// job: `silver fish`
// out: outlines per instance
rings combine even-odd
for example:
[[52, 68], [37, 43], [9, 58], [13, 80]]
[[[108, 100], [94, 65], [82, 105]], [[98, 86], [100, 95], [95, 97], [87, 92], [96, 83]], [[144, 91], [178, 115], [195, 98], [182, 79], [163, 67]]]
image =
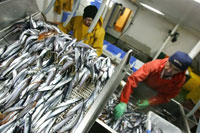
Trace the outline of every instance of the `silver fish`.
[[55, 118], [51, 120], [50, 118], [51, 121], [46, 128], [44, 132], [45, 133], [49, 133], [54, 124], [56, 120], [56, 118]]
[[4, 113], [6, 113], [16, 111], [21, 110], [25, 108], [24, 106], [19, 106], [17, 107], [11, 107], [3, 112]]
[[40, 133], [51, 123], [54, 118], [50, 118], [52, 119], [49, 119], [42, 123], [38, 128], [39, 130], [36, 132]]
[[13, 103], [19, 96], [22, 91], [26, 88], [31, 80], [32, 77], [28, 77], [30, 78], [27, 78], [24, 80], [17, 86], [16, 87], [13, 92], [10, 96], [7, 101], [6, 107], [10, 107]]
[[58, 131], [63, 132], [65, 132], [69, 130], [73, 127], [75, 126], [75, 123], [76, 125], [79, 120], [83, 110], [82, 105], [78, 111], [77, 110], [77, 115], [72, 118], [73, 120], [65, 126], [64, 126]]
[[19, 41], [16, 41], [16, 42], [8, 46], [6, 50], [1, 56], [2, 58], [6, 58], [4, 57], [8, 56], [8, 54], [12, 51], [14, 51], [12, 50], [18, 47], [20, 47]]
[[91, 72], [88, 70], [87, 70], [81, 80], [79, 84], [80, 89], [81, 88], [88, 78], [91, 76]]
[[49, 111], [42, 116], [37, 122], [35, 126], [36, 129], [40, 127], [39, 126], [43, 124], [47, 119], [49, 115], [50, 115], [52, 111], [51, 110]]
[[56, 74], [56, 70], [58, 69], [55, 68], [53, 68], [49, 70], [49, 75], [47, 77], [45, 84], [48, 86], [55, 76]]
[[31, 114], [29, 113], [27, 113], [25, 117], [24, 131], [24, 133], [30, 133], [31, 131]]

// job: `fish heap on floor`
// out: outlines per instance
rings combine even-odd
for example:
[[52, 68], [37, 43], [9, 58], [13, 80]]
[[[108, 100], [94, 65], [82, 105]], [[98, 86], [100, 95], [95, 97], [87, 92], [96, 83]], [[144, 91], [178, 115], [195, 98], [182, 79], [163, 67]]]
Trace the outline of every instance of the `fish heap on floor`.
[[[113, 73], [114, 69], [109, 58], [99, 57], [97, 55], [95, 49], [81, 42], [77, 42], [76, 39], [71, 38], [69, 35], [63, 33], [55, 26], [46, 23], [40, 20], [33, 20], [31, 16], [29, 22], [25, 23], [19, 23], [13, 26], [18, 26], [18, 32], [22, 32], [17, 41], [8, 46], [5, 45], [0, 48], [0, 108], [2, 119], [0, 122], [0, 133], [22, 132], [26, 133], [33, 132], [44, 133], [55, 132], [74, 132], [87, 111], [106, 83]], [[94, 84], [94, 89], [88, 97], [74, 96], [72, 95], [75, 88], [82, 89], [84, 92], [83, 86], [87, 86], [89, 84]]]
[[114, 93], [108, 102], [106, 106], [103, 110], [101, 114], [99, 115], [99, 119], [103, 121], [106, 124], [116, 131], [120, 133], [144, 133], [146, 129], [145, 126], [146, 121], [147, 117], [144, 113], [134, 110], [133, 105], [130, 103], [128, 103], [127, 110], [118, 120], [114, 120], [114, 114], [113, 114], [115, 106], [119, 103], [119, 101], [116, 95]]

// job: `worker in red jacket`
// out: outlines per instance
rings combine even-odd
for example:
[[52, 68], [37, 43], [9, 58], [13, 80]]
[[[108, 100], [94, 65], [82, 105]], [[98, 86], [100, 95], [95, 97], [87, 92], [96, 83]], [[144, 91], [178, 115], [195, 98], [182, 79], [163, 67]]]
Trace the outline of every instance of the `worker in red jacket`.
[[133, 88], [137, 87], [138, 83], [143, 81], [147, 86], [157, 91], [157, 95], [150, 98], [142, 101], [138, 100], [137, 105], [140, 108], [146, 107], [150, 105], [155, 105], [169, 102], [171, 98], [173, 98], [178, 95], [179, 91], [180, 92], [181, 88], [184, 83], [186, 78], [185, 76], [185, 72], [187, 68], [191, 65], [192, 61], [192, 60], [186, 53], [179, 51], [178, 51], [170, 57], [168, 58], [162, 59], [158, 59], [147, 63], [143, 65], [143, 66], [130, 76], [129, 76], [125, 86], [122, 91], [120, 98], [120, 103], [115, 107], [114, 111], [114, 115], [115, 119], [118, 119], [126, 110], [128, 101], [129, 101], [130, 96], [133, 92]]

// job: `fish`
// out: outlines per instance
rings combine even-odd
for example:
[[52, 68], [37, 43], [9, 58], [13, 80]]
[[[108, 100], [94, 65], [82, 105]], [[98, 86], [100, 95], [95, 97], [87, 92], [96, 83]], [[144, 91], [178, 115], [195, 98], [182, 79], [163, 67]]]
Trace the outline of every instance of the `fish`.
[[134, 108], [130, 108], [130, 104], [132, 103], [128, 103], [128, 106], [127, 111], [116, 121], [113, 116], [114, 108], [119, 102], [117, 97], [114, 93], [108, 102], [105, 109], [103, 111], [99, 117], [99, 119], [106, 123], [108, 125], [113, 129], [118, 132], [136, 132], [141, 133], [145, 132], [145, 124], [147, 117], [147, 115], [143, 112], [137, 111], [139, 110], [134, 110]]
[[11, 52], [15, 49], [20, 47], [19, 41], [17, 39], [17, 41], [13, 43], [13, 44], [8, 46], [6, 50], [1, 56], [2, 59], [9, 55], [10, 53]]
[[[34, 20], [31, 14], [29, 18], [24, 22], [18, 24], [22, 26], [16, 29], [14, 28], [13, 33], [19, 33], [18, 39], [9, 45], [4, 46], [0, 48], [0, 109], [5, 117], [0, 123], [0, 132], [55, 132], [63, 131], [70, 132], [76, 132], [76, 130], [89, 108], [101, 91], [103, 87], [112, 74], [111, 62], [109, 62], [109, 58], [102, 57], [98, 57], [95, 49], [88, 45], [78, 41], [74, 38], [62, 32], [56, 27], [39, 20]], [[92, 84], [94, 90], [85, 91], [83, 86], [87, 86], [85, 83]], [[83, 91], [83, 96], [80, 95]]]
[[7, 47], [7, 45], [2, 45], [0, 48], [0, 58], [2, 54], [6, 51]]
[[24, 106], [19, 106], [17, 107], [11, 107], [4, 111], [3, 113], [7, 113], [15, 111], [21, 110], [25, 108]]
[[36, 102], [33, 102], [28, 105], [22, 110], [20, 112], [17, 116], [17, 120], [18, 120], [28, 113], [34, 106], [35, 108]]
[[60, 74], [64, 73], [69, 67], [74, 65], [76, 63], [73, 61], [68, 61], [70, 62], [66, 62], [63, 67], [61, 71], [60, 70]]
[[36, 124], [35, 127], [36, 129], [40, 127], [47, 119], [50, 114], [51, 114], [52, 110], [50, 110], [44, 114], [40, 119], [41, 120], [36, 121], [38, 122], [34, 124]]
[[55, 35], [59, 33], [54, 30], [50, 30], [50, 31], [42, 33], [43, 34], [39, 34], [38, 39], [39, 41], [44, 39], [48, 37], [54, 36]]
[[54, 124], [56, 120], [56, 118], [52, 119], [50, 119], [50, 124], [49, 122], [47, 127], [46, 127], [44, 132], [47, 133], [49, 133]]
[[87, 81], [90, 76], [91, 78], [91, 73], [88, 69], [83, 76], [79, 84], [80, 89], [86, 81], [86, 79]]
[[31, 42], [36, 41], [37, 38], [38, 40], [38, 36], [37, 35], [33, 35], [28, 37], [27, 38], [24, 45], [26, 46], [24, 47], [28, 47], [28, 46]]
[[30, 24], [30, 28], [34, 29], [37, 28], [36, 22], [33, 20], [32, 15], [30, 15], [29, 20]]
[[24, 128], [24, 133], [30, 133], [31, 131], [31, 118], [32, 114], [28, 113], [27, 113], [25, 117]]
[[65, 132], [69, 130], [76, 125], [82, 113], [83, 109], [82, 106], [83, 108], [83, 104], [81, 104], [80, 108], [77, 112], [77, 114], [75, 117], [74, 115], [71, 121], [71, 122], [64, 126], [58, 131], [60, 132]]
[[7, 101], [7, 104], [4, 106], [7, 108], [11, 106], [19, 96], [22, 91], [26, 88], [31, 80], [32, 77], [29, 77], [27, 78], [21, 82], [17, 87], [16, 85], [16, 88], [10, 96]]
[[69, 98], [71, 95], [72, 90], [77, 83], [79, 75], [78, 77], [78, 73], [76, 73], [73, 78], [72, 81], [71, 81], [66, 93], [65, 97], [64, 95], [65, 99], [69, 99]]
[[46, 80], [45, 85], [47, 85], [47, 87], [54, 78], [56, 74], [56, 70], [58, 70], [54, 67], [50, 69], [49, 72], [49, 73]]
[[55, 86], [56, 85], [52, 85], [48, 86], [40, 87], [39, 86], [38, 91], [45, 91], [52, 90]]
[[38, 128], [40, 130], [36, 131], [40, 133], [44, 130], [45, 130], [46, 127], [51, 123], [53, 119], [54, 119], [56, 118], [53, 118], [49, 119], [42, 123]]
[[3, 62], [2, 63], [0, 66], [0, 73], [1, 73], [6, 69], [7, 69], [12, 62], [17, 58], [17, 53], [16, 55], [11, 57]]
[[[60, 130], [60, 128], [64, 126], [68, 120], [69, 121], [73, 116], [75, 111], [76, 112], [78, 110], [79, 110], [78, 115], [76, 118], [80, 117], [81, 110], [83, 106], [83, 101], [81, 102], [80, 103], [76, 105], [70, 110], [69, 111], [66, 115], [66, 118], [55, 125], [52, 129], [53, 132], [55, 132], [59, 130]], [[70, 128], [72, 125], [68, 125], [67, 128]], [[62, 130], [66, 130], [66, 128], [64, 129]], [[76, 120], [75, 122], [77, 122]]]

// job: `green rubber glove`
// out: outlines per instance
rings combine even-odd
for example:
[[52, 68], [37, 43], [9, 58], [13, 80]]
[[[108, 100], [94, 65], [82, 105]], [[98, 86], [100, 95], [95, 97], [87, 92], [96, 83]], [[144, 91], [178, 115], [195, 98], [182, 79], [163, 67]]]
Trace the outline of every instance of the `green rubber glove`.
[[123, 114], [125, 111], [127, 107], [127, 104], [123, 102], [120, 102], [114, 109], [114, 119], [116, 120], [120, 118]]
[[144, 108], [149, 106], [150, 105], [148, 100], [146, 100], [142, 101], [138, 100], [137, 105], [139, 108]]

